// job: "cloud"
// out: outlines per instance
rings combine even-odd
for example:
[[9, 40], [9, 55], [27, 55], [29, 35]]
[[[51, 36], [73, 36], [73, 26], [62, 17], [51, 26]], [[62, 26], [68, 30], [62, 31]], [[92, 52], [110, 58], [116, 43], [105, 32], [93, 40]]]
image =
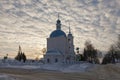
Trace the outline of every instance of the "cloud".
[[[0, 54], [4, 54], [11, 53], [16, 54], [18, 45], [22, 45], [24, 49], [28, 55], [32, 55], [36, 52], [40, 52], [41, 48], [46, 47], [46, 38], [48, 38], [51, 32], [55, 29], [58, 11], [60, 14], [60, 18], [62, 22], [62, 28], [67, 34], [68, 32], [68, 21], [70, 21], [72, 32], [74, 36], [74, 38], [75, 46], [79, 46], [82, 50], [84, 47], [84, 42], [88, 39], [90, 39], [93, 43], [95, 47], [103, 51], [107, 50], [111, 44], [115, 42], [117, 38], [117, 36], [120, 32], [120, 26], [119, 28], [120, 22], [120, 1], [118, 0], [68, 0], [70, 1], [64, 0], [15, 0], [0, 0], [0, 40], [0, 46]], [[9, 46], [11, 45], [12, 47]]]

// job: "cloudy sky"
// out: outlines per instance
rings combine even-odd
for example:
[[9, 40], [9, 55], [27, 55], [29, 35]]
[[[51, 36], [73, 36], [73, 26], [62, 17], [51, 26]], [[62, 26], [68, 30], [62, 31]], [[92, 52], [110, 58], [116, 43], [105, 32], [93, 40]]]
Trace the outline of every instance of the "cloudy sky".
[[66, 32], [66, 34], [68, 33], [68, 29], [69, 25], [68, 22], [70, 22], [73, 35], [74, 35], [74, 39], [75, 47], [80, 47], [81, 51], [83, 50], [85, 41], [87, 40], [91, 40], [91, 41], [96, 48], [102, 51], [107, 51], [110, 45], [116, 41], [117, 40], [117, 36], [120, 32], [120, 0], [0, 0], [0, 57], [2, 57], [7, 54], [9, 54], [9, 56], [14, 56], [17, 54], [18, 50], [18, 46], [21, 45], [22, 49], [27, 55], [30, 58], [35, 58], [36, 55], [41, 53], [41, 49], [45, 47], [46, 47], [46, 38], [48, 38], [50, 34], [55, 28], [55, 26], [57, 18], [57, 14], [60, 13], [60, 19], [62, 22], [62, 30]]

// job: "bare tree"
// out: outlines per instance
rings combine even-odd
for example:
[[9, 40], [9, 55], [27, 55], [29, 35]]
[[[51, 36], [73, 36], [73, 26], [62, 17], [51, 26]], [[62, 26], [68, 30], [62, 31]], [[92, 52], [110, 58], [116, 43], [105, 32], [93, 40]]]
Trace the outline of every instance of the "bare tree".
[[116, 44], [111, 45], [110, 49], [109, 50], [103, 59], [102, 64], [113, 63], [119, 62], [120, 60], [120, 34], [118, 37], [118, 42], [117, 40]]
[[99, 61], [97, 57], [97, 49], [95, 49], [91, 43], [91, 41], [86, 41], [84, 50], [83, 54], [84, 56], [84, 60], [89, 62], [92, 63], [99, 63]]

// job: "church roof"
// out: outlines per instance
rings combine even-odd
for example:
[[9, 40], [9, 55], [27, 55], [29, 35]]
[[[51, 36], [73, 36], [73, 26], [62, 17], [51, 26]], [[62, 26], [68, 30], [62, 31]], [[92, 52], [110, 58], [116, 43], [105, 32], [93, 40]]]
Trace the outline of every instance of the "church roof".
[[66, 37], [66, 34], [61, 30], [55, 30], [50, 34], [50, 38], [58, 37], [62, 36]]

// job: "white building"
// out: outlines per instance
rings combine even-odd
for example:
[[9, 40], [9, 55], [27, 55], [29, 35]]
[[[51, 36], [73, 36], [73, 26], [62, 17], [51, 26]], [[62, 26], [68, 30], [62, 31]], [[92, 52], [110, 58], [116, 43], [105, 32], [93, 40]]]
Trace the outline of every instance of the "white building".
[[73, 37], [70, 30], [70, 26], [69, 29], [69, 33], [67, 36], [64, 31], [61, 30], [61, 20], [60, 22], [59, 17], [56, 23], [56, 30], [54, 30], [50, 35], [48, 39], [47, 37], [47, 51], [45, 55], [44, 56], [45, 63], [52, 63], [50, 64], [55, 63], [74, 63], [75, 59], [75, 54], [74, 50]]

